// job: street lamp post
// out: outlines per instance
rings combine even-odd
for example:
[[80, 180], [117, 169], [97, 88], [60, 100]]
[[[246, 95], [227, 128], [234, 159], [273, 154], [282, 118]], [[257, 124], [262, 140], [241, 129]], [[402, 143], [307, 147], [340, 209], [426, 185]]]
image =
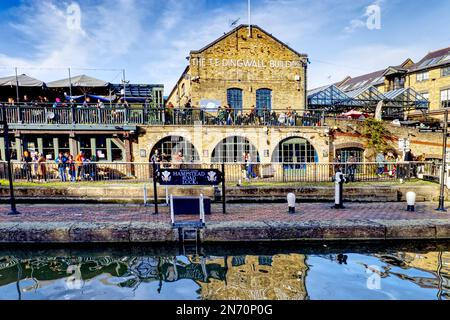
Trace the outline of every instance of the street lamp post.
[[438, 211], [444, 212], [446, 211], [445, 206], [445, 180], [447, 161], [447, 149], [448, 121], [449, 111], [446, 107], [444, 117], [443, 139], [443, 147], [442, 164], [440, 182], [440, 187], [439, 206], [437, 210]]
[[10, 153], [9, 136], [9, 131], [7, 118], [6, 111], [6, 106], [2, 105], [3, 126], [5, 146], [5, 158], [6, 156], [8, 174], [10, 191], [10, 199], [11, 211], [7, 214], [10, 215], [18, 215], [21, 213], [17, 211], [16, 206], [16, 201], [14, 195], [14, 191], [12, 174], [11, 161]]

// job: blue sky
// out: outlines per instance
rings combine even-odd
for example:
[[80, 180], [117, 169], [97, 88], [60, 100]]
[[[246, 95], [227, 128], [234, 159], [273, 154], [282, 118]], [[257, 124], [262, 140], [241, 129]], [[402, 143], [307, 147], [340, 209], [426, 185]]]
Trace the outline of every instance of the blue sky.
[[[19, 67], [19, 73], [26, 73], [46, 81], [67, 77], [67, 68], [71, 66], [73, 75], [84, 73], [112, 82], [119, 82], [121, 78], [121, 69], [126, 68], [127, 80], [136, 83], [163, 83], [168, 93], [187, 64], [186, 58], [191, 50], [199, 49], [230, 30], [230, 22], [239, 18], [241, 23], [247, 23], [247, 0], [80, 0], [76, 1], [36, 0], [0, 0], [0, 76], [13, 75], [15, 66]], [[450, 1], [445, 0], [252, 0], [252, 21], [298, 51], [309, 55], [311, 62], [309, 73], [309, 88], [341, 80], [347, 75], [354, 76], [402, 63], [408, 56], [416, 62], [428, 52], [450, 46]], [[369, 30], [366, 26], [366, 8], [377, 4], [381, 9], [381, 30]], [[67, 7], [74, 2], [79, 5], [81, 12], [80, 29], [69, 28], [67, 24]]]

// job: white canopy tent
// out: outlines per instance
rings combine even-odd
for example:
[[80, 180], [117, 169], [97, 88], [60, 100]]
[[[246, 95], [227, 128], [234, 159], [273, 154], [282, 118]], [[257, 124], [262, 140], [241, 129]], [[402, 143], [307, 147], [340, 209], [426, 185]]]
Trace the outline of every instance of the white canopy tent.
[[26, 75], [27, 74], [21, 74], [16, 77], [15, 75], [11, 76], [5, 77], [0, 78], [0, 86], [25, 87], [41, 87], [45, 85], [43, 81], [36, 79]]
[[108, 82], [101, 80], [85, 75], [75, 76], [70, 78], [54, 81], [47, 83], [48, 88], [67, 88], [72, 87], [87, 88], [91, 88], [106, 87], [110, 84]]

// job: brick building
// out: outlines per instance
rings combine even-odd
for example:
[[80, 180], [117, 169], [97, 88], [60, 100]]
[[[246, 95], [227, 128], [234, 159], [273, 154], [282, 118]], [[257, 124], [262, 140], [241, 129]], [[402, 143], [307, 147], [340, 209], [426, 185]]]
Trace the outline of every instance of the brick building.
[[183, 107], [190, 101], [192, 106], [212, 110], [220, 106], [230, 105], [236, 112], [249, 110], [254, 105], [259, 111], [265, 108], [275, 110], [285, 110], [288, 106], [297, 111], [305, 110], [305, 103], [307, 63], [307, 55], [299, 53], [267, 32], [257, 26], [249, 27], [245, 25], [241, 25], [199, 50], [190, 52], [189, 64], [170, 94], [168, 101], [176, 107]]
[[[409, 58], [399, 65], [394, 66], [390, 66], [384, 69], [355, 77], [347, 77], [334, 85], [345, 92], [354, 92], [372, 86], [388, 97], [392, 97], [403, 90], [411, 89], [429, 101], [429, 108], [430, 114], [439, 114], [442, 108], [450, 106], [450, 47], [431, 52], [426, 55], [416, 63]], [[420, 112], [414, 113], [420, 115]]]

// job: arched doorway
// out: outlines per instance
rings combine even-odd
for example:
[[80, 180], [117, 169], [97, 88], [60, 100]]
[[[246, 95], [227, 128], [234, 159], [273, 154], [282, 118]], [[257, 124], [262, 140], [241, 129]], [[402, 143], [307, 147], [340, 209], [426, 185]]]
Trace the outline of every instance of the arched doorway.
[[309, 141], [303, 138], [299, 137], [292, 137], [284, 140], [279, 143], [274, 152], [272, 158], [272, 162], [278, 163], [295, 164], [314, 163], [318, 162], [318, 155], [315, 149]]
[[319, 161], [317, 152], [310, 142], [304, 138], [300, 137], [290, 137], [280, 142], [275, 149], [272, 157], [272, 161], [276, 170], [276, 175], [281, 174], [283, 181], [314, 181], [317, 177], [317, 166], [314, 164]]
[[192, 163], [199, 162], [200, 160], [199, 154], [191, 142], [180, 136], [169, 136], [162, 139], [157, 143], [156, 143], [151, 152], [150, 158], [154, 153], [157, 148], [163, 156], [165, 162], [172, 162], [172, 158], [179, 152], [183, 153], [184, 158], [184, 162], [188, 163]]
[[351, 148], [344, 148], [336, 150], [336, 157], [340, 156], [341, 162], [347, 162], [349, 157], [352, 155], [355, 157], [356, 161], [360, 163], [364, 162], [364, 149], [360, 148], [353, 147]]
[[225, 162], [226, 163], [240, 163], [244, 162], [243, 153], [249, 153], [253, 162], [260, 162], [259, 154], [255, 146], [249, 142], [247, 138], [240, 136], [231, 136], [221, 141], [215, 148], [212, 154], [212, 162], [219, 163]]

